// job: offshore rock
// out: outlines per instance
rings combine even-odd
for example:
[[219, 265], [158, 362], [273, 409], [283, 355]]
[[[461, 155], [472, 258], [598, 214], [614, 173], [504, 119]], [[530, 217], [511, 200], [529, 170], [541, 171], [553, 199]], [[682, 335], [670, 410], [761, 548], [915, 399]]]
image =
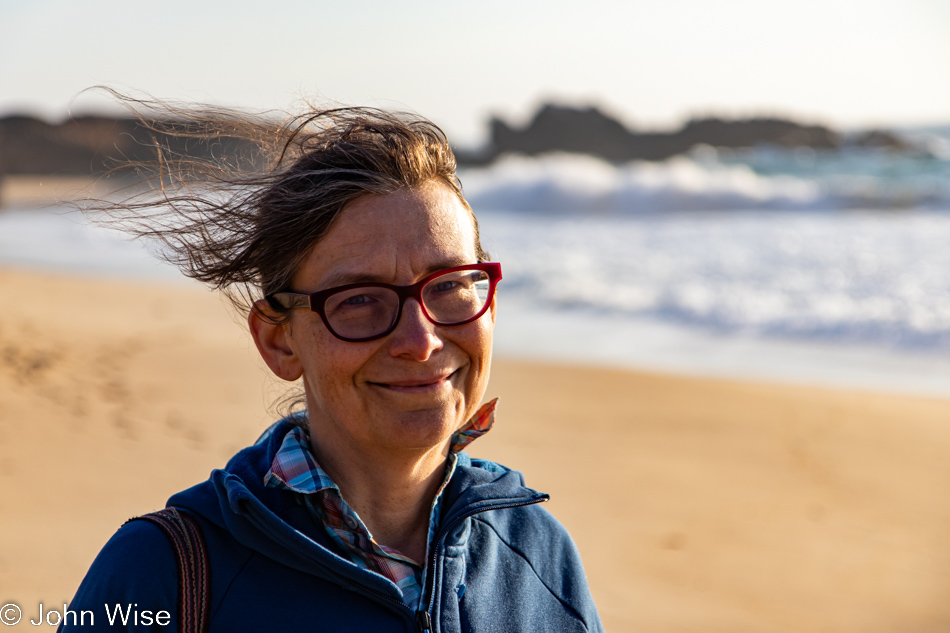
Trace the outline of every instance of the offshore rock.
[[[580, 109], [549, 104], [541, 108], [530, 123], [522, 129], [515, 129], [499, 118], [492, 118], [490, 125], [490, 146], [481, 154], [482, 162], [505, 153], [518, 153], [532, 155], [550, 152], [567, 152], [588, 154], [613, 162], [624, 162], [634, 160], [663, 160], [688, 151], [698, 145], [733, 148], [752, 147], [765, 144], [783, 147], [807, 147], [817, 149], [837, 149], [843, 144], [839, 134], [823, 126], [802, 124], [778, 118], [758, 118], [730, 121], [716, 118], [692, 119], [680, 130], [670, 133], [639, 133], [630, 130], [595, 107]], [[461, 154], [459, 162], [466, 162], [467, 155]]]

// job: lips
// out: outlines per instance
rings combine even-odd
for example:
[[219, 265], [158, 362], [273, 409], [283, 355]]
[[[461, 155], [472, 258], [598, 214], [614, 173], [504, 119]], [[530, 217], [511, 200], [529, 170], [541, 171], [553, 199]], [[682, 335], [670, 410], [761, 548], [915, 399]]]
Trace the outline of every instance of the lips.
[[447, 383], [448, 383], [457, 370], [449, 372], [446, 372], [428, 376], [405, 378], [383, 381], [369, 381], [372, 385], [394, 391], [398, 392], [413, 393], [425, 393], [439, 390]]

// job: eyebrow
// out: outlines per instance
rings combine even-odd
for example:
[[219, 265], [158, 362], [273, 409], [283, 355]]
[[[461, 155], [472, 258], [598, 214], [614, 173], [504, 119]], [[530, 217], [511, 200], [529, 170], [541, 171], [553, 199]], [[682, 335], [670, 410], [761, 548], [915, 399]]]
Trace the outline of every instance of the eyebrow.
[[[330, 276], [321, 286], [320, 291], [346, 285], [357, 283], [389, 283], [380, 276], [361, 272], [342, 272]], [[452, 258], [454, 259], [443, 260], [429, 267], [425, 271], [419, 278], [422, 278], [437, 271], [458, 266], [477, 263], [464, 261], [465, 258]]]

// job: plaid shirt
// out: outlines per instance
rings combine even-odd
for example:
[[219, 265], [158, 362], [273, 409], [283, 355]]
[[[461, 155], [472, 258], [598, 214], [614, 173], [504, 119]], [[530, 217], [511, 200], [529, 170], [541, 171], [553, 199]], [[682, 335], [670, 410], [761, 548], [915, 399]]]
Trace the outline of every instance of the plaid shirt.
[[[298, 426], [287, 433], [264, 480], [265, 486], [288, 489], [301, 494], [303, 501], [316, 521], [322, 524], [330, 537], [356, 566], [382, 575], [398, 586], [402, 592], [405, 604], [414, 610], [418, 609], [424, 585], [425, 567], [393, 548], [377, 543], [355, 511], [344, 500], [337, 486], [317, 462], [310, 449], [309, 433]], [[429, 520], [427, 550], [433, 539], [440, 515], [441, 496], [454, 471], [457, 460], [456, 454], [473, 441], [490, 430], [493, 424], [497, 398], [481, 407], [475, 414], [452, 438], [444, 479], [433, 500]]]

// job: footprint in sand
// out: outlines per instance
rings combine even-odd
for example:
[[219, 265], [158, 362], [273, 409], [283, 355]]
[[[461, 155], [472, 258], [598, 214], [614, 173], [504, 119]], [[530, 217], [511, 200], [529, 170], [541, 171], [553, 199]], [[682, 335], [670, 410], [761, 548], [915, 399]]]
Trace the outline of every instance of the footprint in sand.
[[681, 532], [671, 532], [663, 537], [661, 544], [662, 549], [678, 551], [686, 548], [688, 544], [688, 538], [686, 534]]

